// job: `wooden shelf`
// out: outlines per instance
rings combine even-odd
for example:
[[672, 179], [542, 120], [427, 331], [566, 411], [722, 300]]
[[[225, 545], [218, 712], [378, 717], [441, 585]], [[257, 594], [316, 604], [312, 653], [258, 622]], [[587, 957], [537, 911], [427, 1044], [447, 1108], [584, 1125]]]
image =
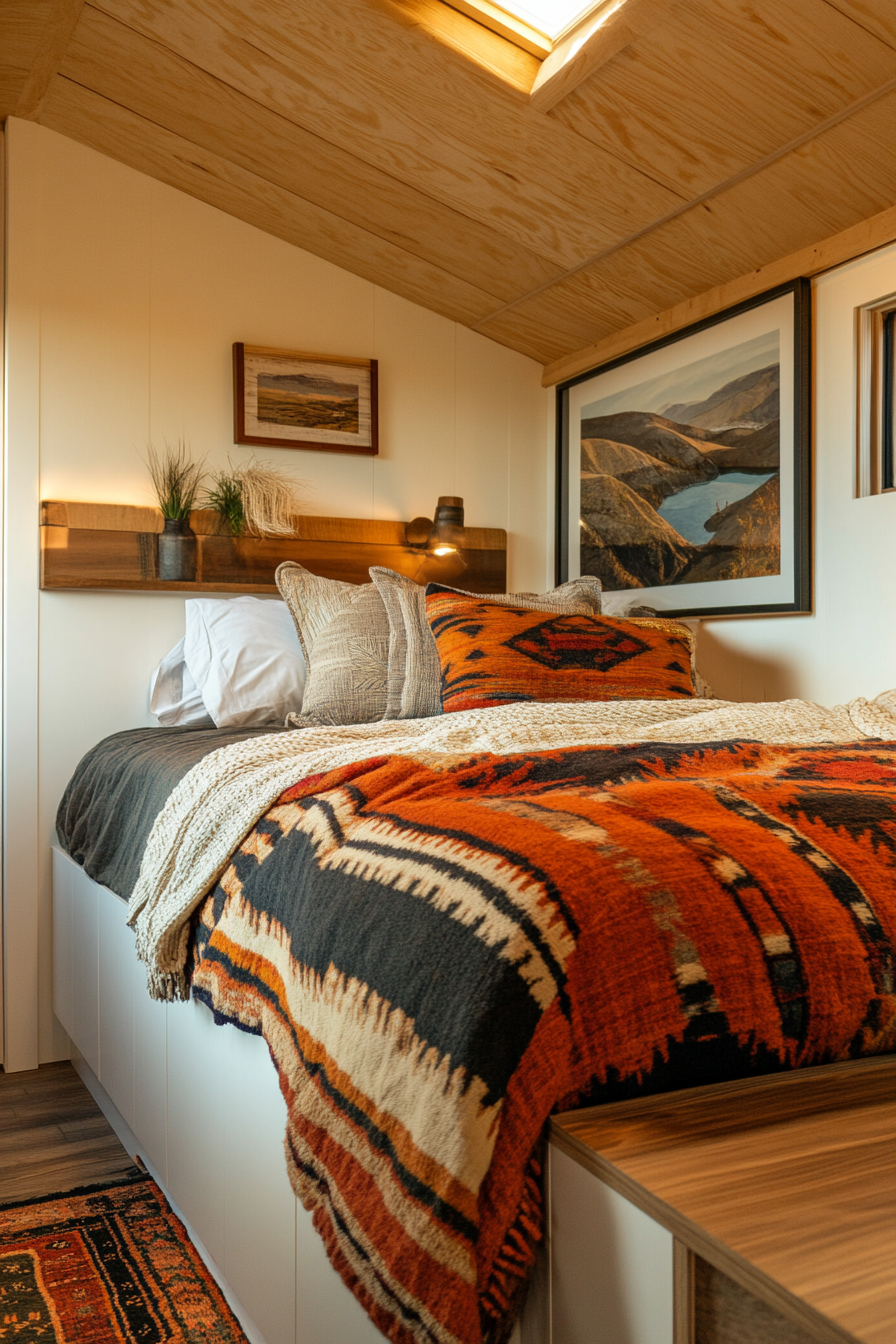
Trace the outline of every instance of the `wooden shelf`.
[[369, 582], [368, 568], [376, 564], [423, 582], [459, 583], [472, 591], [486, 593], [506, 591], [506, 532], [502, 529], [467, 528], [463, 562], [456, 555], [439, 559], [406, 545], [404, 522], [305, 516], [297, 519], [293, 538], [233, 538], [216, 533], [217, 517], [208, 511], [196, 511], [190, 518], [198, 543], [197, 581], [191, 583], [162, 581], [158, 576], [156, 537], [163, 529], [162, 514], [156, 509], [127, 505], [45, 501], [41, 505], [41, 588], [47, 590], [89, 590], [275, 593], [274, 572], [280, 563], [292, 559], [320, 576], [359, 584]]

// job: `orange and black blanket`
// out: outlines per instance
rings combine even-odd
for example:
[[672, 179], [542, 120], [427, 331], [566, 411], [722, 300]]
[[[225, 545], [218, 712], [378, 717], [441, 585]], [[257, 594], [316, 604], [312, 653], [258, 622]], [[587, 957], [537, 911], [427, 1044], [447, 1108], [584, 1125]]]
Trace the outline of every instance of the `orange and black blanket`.
[[541, 1236], [540, 1149], [547, 1116], [557, 1109], [894, 1050], [894, 950], [896, 927], [896, 742], [803, 748], [731, 743], [583, 748], [523, 756], [381, 757], [305, 779], [283, 793], [247, 837], [199, 913], [193, 949], [192, 989], [219, 1017], [265, 1036], [288, 1107], [287, 1160], [295, 1190], [310, 1209], [333, 1263], [385, 1336], [397, 1342], [476, 1343], [506, 1339]]

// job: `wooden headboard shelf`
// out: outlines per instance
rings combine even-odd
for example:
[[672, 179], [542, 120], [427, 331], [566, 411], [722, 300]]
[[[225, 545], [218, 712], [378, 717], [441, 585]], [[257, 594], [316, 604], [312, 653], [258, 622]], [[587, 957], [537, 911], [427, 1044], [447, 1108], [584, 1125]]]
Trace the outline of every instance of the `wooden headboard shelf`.
[[148, 507], [44, 500], [41, 506], [41, 588], [47, 590], [104, 590], [275, 593], [274, 572], [281, 562], [293, 559], [319, 576], [357, 583], [369, 582], [369, 566], [384, 566], [422, 582], [458, 583], [472, 591], [486, 593], [506, 591], [506, 532], [502, 529], [466, 528], [463, 562], [456, 556], [437, 558], [406, 545], [404, 522], [394, 521], [302, 516], [295, 519], [295, 535], [287, 538], [230, 537], [218, 534], [216, 514], [202, 509], [191, 514], [191, 524], [198, 537], [198, 581], [170, 582], [159, 579], [155, 535], [164, 529], [161, 511]]

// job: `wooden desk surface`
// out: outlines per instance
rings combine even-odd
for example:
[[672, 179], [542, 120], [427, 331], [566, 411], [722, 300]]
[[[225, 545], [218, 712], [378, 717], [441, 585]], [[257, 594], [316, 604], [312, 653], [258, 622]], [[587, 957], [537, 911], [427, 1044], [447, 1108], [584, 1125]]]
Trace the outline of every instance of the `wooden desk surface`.
[[821, 1340], [896, 1344], [896, 1056], [883, 1057], [711, 1086], [568, 1113], [553, 1118], [551, 1141], [656, 1219], [698, 1254]]

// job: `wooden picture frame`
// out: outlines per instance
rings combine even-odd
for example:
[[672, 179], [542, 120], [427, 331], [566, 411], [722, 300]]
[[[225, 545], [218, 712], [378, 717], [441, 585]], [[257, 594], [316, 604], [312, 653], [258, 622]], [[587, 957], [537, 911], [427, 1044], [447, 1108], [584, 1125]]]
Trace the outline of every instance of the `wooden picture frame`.
[[233, 346], [234, 384], [234, 442], [240, 444], [366, 455], [378, 454], [377, 360], [356, 359], [248, 345], [237, 341]]
[[566, 382], [558, 388], [558, 477], [557, 580], [595, 573], [604, 584], [606, 612], [620, 614], [636, 604], [675, 616], [722, 616], [811, 612], [810, 282], [799, 278]]

